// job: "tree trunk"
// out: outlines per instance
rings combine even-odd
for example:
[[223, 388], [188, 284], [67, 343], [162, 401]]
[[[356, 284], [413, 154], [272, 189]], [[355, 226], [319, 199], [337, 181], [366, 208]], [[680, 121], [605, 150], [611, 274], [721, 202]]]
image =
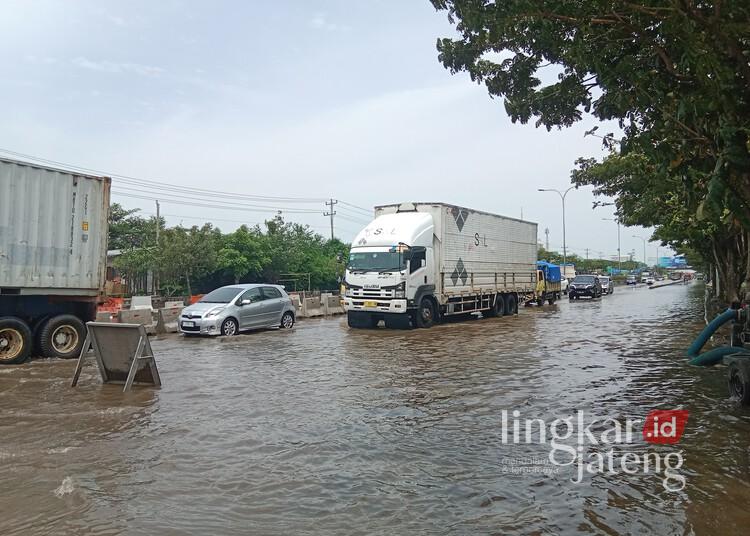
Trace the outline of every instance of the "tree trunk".
[[188, 295], [191, 296], [192, 296], [191, 284], [190, 280], [190, 276], [187, 272], [186, 275], [186, 280]]
[[235, 275], [234, 279], [234, 283], [237, 284], [239, 284], [240, 280], [240, 277], [236, 275]]

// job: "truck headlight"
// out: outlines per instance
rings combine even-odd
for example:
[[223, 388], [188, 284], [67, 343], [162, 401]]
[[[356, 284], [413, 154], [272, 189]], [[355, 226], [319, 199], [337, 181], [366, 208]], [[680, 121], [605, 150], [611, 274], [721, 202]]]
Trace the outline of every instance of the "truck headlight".
[[395, 288], [394, 293], [394, 297], [396, 298], [400, 298], [402, 299], [406, 297], [405, 290], [405, 282], [402, 282]]

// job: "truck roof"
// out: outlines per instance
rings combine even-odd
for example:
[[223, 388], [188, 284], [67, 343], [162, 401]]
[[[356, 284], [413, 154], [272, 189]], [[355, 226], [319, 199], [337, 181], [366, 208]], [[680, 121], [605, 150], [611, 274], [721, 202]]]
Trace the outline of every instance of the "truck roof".
[[110, 177], [98, 175], [93, 175], [65, 168], [66, 167], [53, 167], [26, 161], [12, 159], [0, 156], [0, 162], [8, 164], [23, 166], [59, 173], [64, 173], [70, 175], [105, 181], [111, 181]]
[[421, 205], [442, 206], [450, 208], [464, 209], [469, 211], [489, 215], [495, 217], [503, 218], [528, 223], [536, 224], [538, 223], [522, 219], [489, 212], [470, 208], [443, 202], [416, 202], [390, 203], [391, 204], [378, 205], [374, 207], [375, 210], [388, 207], [399, 207], [410, 204], [415, 205]]

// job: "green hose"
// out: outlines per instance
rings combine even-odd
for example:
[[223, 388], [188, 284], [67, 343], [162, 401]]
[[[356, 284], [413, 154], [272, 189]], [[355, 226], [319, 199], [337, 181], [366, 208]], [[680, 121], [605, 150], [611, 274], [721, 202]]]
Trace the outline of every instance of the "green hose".
[[731, 320], [737, 319], [739, 314], [738, 310], [730, 308], [718, 316], [707, 325], [687, 350], [687, 355], [690, 360], [688, 364], [702, 366], [712, 366], [720, 362], [724, 356], [747, 350], [743, 347], [727, 346], [719, 347], [700, 354], [699, 353], [709, 339], [722, 325]]

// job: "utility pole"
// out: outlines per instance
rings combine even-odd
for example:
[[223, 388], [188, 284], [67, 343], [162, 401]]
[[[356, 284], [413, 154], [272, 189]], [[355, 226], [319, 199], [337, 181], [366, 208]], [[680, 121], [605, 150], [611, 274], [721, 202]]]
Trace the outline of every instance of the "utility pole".
[[155, 200], [156, 206], [156, 242], [157, 246], [159, 245], [160, 227], [160, 204], [158, 200]]
[[642, 240], [643, 244], [643, 259], [644, 267], [648, 269], [648, 266], [646, 254], [646, 244], [647, 240], [644, 238], [640, 236], [636, 235], [631, 235], [635, 238]]
[[330, 202], [325, 202], [325, 206], [330, 206], [330, 211], [324, 212], [324, 216], [329, 216], [330, 220], [331, 240], [335, 239], [334, 238], [334, 216], [336, 215], [336, 211], [334, 209], [334, 205], [339, 202], [331, 197]]
[[549, 246], [549, 228], [545, 228], [545, 248], [548, 253], [550, 251]]

